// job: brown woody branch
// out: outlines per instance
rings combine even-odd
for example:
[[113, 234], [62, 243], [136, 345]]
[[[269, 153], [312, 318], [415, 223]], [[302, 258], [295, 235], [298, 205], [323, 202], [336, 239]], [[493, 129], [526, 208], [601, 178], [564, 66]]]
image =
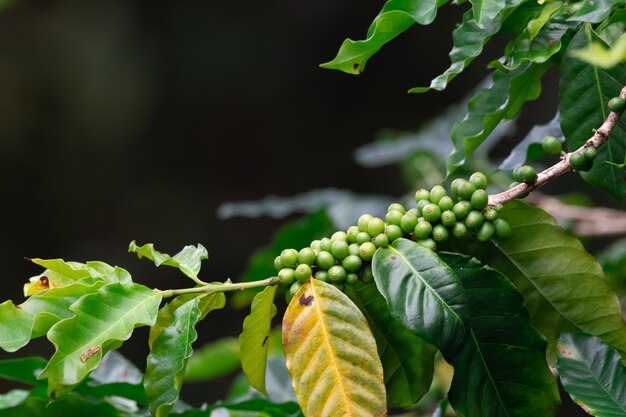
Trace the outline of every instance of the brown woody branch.
[[[556, 164], [539, 173], [534, 183], [523, 183], [509, 189], [501, 193], [489, 196], [489, 205], [494, 206], [498, 204], [502, 204], [524, 196], [572, 169], [569, 163], [569, 158], [576, 153], [582, 153], [586, 147], [598, 147], [606, 142], [619, 120], [621, 113], [610, 112], [610, 113], [604, 122], [585, 143], [585, 144], [576, 150], [563, 156], [560, 161]], [[619, 97], [626, 100], [626, 85], [621, 91]]]

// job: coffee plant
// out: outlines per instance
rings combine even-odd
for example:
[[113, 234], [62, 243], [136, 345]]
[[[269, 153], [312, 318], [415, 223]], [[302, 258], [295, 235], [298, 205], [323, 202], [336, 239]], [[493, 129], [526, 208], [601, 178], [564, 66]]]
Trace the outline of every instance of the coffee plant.
[[[626, 186], [626, 123], [619, 119], [626, 102], [626, 0], [456, 0], [387, 0], [362, 41], [345, 40], [335, 58], [321, 67], [359, 75], [379, 49], [414, 25], [432, 25], [440, 7], [464, 7], [463, 20], [452, 33], [451, 65], [428, 86], [411, 88], [412, 94], [443, 89], [478, 57], [491, 38], [502, 31], [511, 38], [501, 58], [490, 63], [492, 81], [468, 99], [466, 114], [446, 130], [452, 146], [446, 160], [424, 136], [436, 134], [428, 129], [416, 146], [431, 153], [429, 158], [405, 151], [398, 141], [362, 150], [361, 159], [377, 161], [394, 153], [407, 175], [425, 183], [399, 202], [386, 201], [386, 212], [340, 193], [318, 194], [305, 223], [290, 224], [276, 237], [275, 247], [256, 253], [241, 281], [209, 282], [200, 277], [201, 263], [209, 257], [203, 245], [187, 246], [173, 256], [158, 251], [153, 244], [130, 244], [129, 251], [160, 266], [175, 267], [190, 280], [189, 288], [160, 290], [135, 282], [127, 270], [101, 262], [70, 262], [59, 259], [30, 259], [44, 270], [24, 284], [25, 301], [0, 303], [0, 348], [14, 353], [35, 338], [46, 336], [56, 350], [49, 360], [34, 357], [0, 360], [0, 377], [31, 386], [0, 395], [1, 416], [304, 416], [385, 416], [390, 410], [407, 415], [512, 416], [556, 416], [561, 402], [557, 379], [571, 398], [594, 416], [626, 416], [626, 327], [617, 294], [623, 294], [626, 244], [619, 240], [597, 260], [544, 209], [520, 201], [527, 196], [541, 205], [536, 189], [574, 171], [588, 184], [611, 194], [621, 206]], [[541, 94], [542, 77], [551, 69], [560, 73], [558, 114], [548, 125], [534, 127], [498, 168], [486, 156], [485, 147], [502, 135], [497, 130]], [[214, 310], [224, 308], [232, 291], [232, 306], [250, 306], [238, 340], [223, 339], [193, 352], [197, 324]], [[245, 373], [225, 400], [196, 409], [178, 399], [184, 382], [207, 380], [240, 369]], [[591, 222], [595, 232], [602, 222], [619, 229], [617, 210], [573, 207], [546, 195], [543, 200], [567, 209], [552, 211], [557, 217], [575, 211], [563, 225], [580, 236], [586, 233], [572, 226], [572, 220]], [[141, 326], [149, 326], [149, 353], [143, 373], [115, 351]], [[435, 181], [406, 167], [414, 162], [441, 168], [443, 175]], [[275, 320], [284, 295], [288, 307]], [[251, 203], [250, 207], [262, 214], [263, 204]], [[237, 204], [222, 209], [237, 212]]]

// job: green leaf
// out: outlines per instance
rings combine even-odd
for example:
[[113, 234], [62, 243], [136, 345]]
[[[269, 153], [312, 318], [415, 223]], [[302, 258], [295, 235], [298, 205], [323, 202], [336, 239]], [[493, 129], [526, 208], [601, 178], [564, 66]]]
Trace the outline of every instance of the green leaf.
[[4, 394], [0, 394], [0, 410], [2, 410], [13, 407], [23, 402], [29, 395], [29, 391], [19, 389], [15, 389], [8, 392]]
[[626, 61], [626, 34], [622, 34], [618, 39], [614, 45], [607, 49], [602, 42], [594, 42], [581, 49], [572, 51], [571, 55], [592, 65], [606, 70]]
[[554, 416], [560, 402], [557, 384], [545, 360], [546, 342], [543, 336], [532, 326], [521, 295], [502, 274], [468, 257], [455, 254], [440, 253], [441, 258], [455, 270], [466, 293], [471, 314], [471, 319], [468, 324], [469, 337], [460, 354], [451, 359], [451, 363], [455, 369], [448, 397], [451, 404], [457, 413], [466, 417], [499, 416]]
[[542, 6], [539, 16], [531, 20], [527, 25], [527, 31], [531, 42], [539, 33], [546, 24], [550, 21], [552, 16], [564, 8], [564, 4], [560, 1], [553, 1], [555, 2], [548, 3]]
[[75, 316], [62, 320], [53, 326], [48, 333], [48, 338], [57, 349], [39, 378], [48, 378], [48, 390], [50, 397], [54, 399], [81, 381], [92, 370], [98, 366], [103, 354], [121, 342], [129, 338], [134, 328], [143, 325], [152, 326], [155, 322], [161, 297], [160, 293], [137, 284], [110, 284], [104, 286], [96, 293], [83, 296], [70, 307]]
[[[593, 129], [599, 127], [608, 115], [607, 101], [618, 94], [626, 83], [626, 64], [622, 63], [609, 69], [601, 69], [577, 58], [565, 56], [560, 67], [560, 102], [561, 124], [568, 148], [573, 150], [583, 145], [593, 134]], [[585, 173], [581, 173], [581, 177], [589, 184], [607, 191], [620, 202], [626, 189], [625, 169], [603, 162], [607, 161], [619, 164], [625, 153], [626, 137], [626, 121], [622, 118], [613, 130], [609, 141], [598, 149], [598, 156], [591, 170]], [[602, 41], [586, 26], [575, 35], [568, 47], [568, 51], [580, 50], [591, 43]]]
[[[533, 323], [546, 337], [553, 350], [561, 329], [576, 328], [599, 337], [626, 357], [626, 329], [617, 297], [604, 281], [602, 269], [593, 256], [586, 252], [580, 242], [560, 228], [554, 218], [542, 210], [514, 200], [506, 204], [499, 216], [511, 224], [512, 236], [509, 240], [496, 240], [482, 246], [474, 254], [483, 262], [500, 271], [511, 280], [523, 296]], [[554, 357], [549, 350], [549, 358]], [[473, 250], [466, 245], [466, 250]]]
[[482, 28], [474, 19], [472, 9], [464, 13], [461, 25], [452, 32], [453, 42], [453, 48], [449, 54], [451, 62], [450, 67], [442, 74], [432, 80], [429, 87], [416, 87], [409, 90], [409, 93], [423, 93], [433, 89], [440, 91], [445, 90], [449, 82], [459, 74], [478, 56], [482, 53], [484, 45], [500, 30], [502, 23], [502, 18], [499, 16], [485, 23]]
[[572, 17], [568, 18], [573, 21], [593, 23], [597, 23], [602, 21], [607, 18], [614, 9], [626, 5], [626, 1], [622, 0], [583, 0], [584, 2], [581, 8]]
[[7, 359], [0, 361], [0, 378], [7, 380], [33, 385], [37, 385], [37, 372], [44, 369], [47, 361], [40, 357], [28, 357], [26, 358]]
[[472, 10], [476, 23], [481, 27], [486, 23], [493, 20], [497, 16], [505, 10], [506, 10], [508, 1], [504, 0], [470, 0], [472, 6]]
[[410, 240], [398, 239], [392, 245], [377, 250], [372, 261], [372, 268], [378, 290], [385, 299], [391, 315], [413, 333], [438, 348], [445, 356], [452, 356], [461, 349], [467, 337], [464, 323], [470, 316], [464, 291], [454, 272], [432, 251]]
[[[158, 334], [151, 344], [151, 350], [148, 356], [144, 384], [152, 415], [158, 417], [166, 417], [171, 411], [173, 406], [178, 399], [184, 376], [187, 361], [192, 354], [192, 344], [197, 338], [195, 326], [200, 319], [201, 312], [198, 306], [198, 298], [189, 301], [177, 308], [171, 314], [171, 319], [164, 322], [157, 320], [155, 327], [160, 328]], [[165, 316], [160, 314], [159, 319]]]
[[239, 349], [239, 341], [233, 337], [228, 337], [211, 342], [196, 350], [187, 363], [187, 367], [185, 377], [185, 382], [193, 382], [208, 381], [232, 373], [240, 368]]
[[385, 300], [378, 291], [374, 284], [367, 284], [358, 283], [346, 289], [346, 294], [359, 308], [367, 320], [376, 341], [377, 350], [382, 362], [388, 407], [406, 407], [415, 403], [428, 391], [431, 385], [434, 368], [434, 356], [436, 352], [435, 348], [410, 332], [401, 324], [391, 316]]
[[342, 44], [335, 58], [331, 61], [320, 65], [322, 68], [339, 70], [352, 74], [359, 74], [364, 70], [367, 62], [382, 46], [406, 30], [414, 24], [427, 25], [433, 21], [436, 15], [438, 5], [436, 0], [388, 0], [379, 14], [374, 20], [369, 29], [365, 40], [357, 41], [346, 39]]
[[76, 395], [70, 395], [52, 403], [48, 403], [47, 399], [36, 397], [29, 397], [14, 407], [2, 410], [2, 417], [67, 417], [68, 415], [77, 416], [102, 417], [126, 417], [128, 414], [120, 412], [110, 403], [106, 401], [96, 401]]
[[276, 308], [274, 302], [277, 286], [269, 286], [256, 295], [252, 303], [250, 314], [244, 319], [243, 326], [243, 330], [239, 337], [241, 362], [242, 368], [248, 379], [250, 385], [265, 394], [267, 394], [265, 386], [266, 366], [267, 361], [268, 345], [272, 318], [276, 315]]
[[455, 124], [451, 134], [455, 149], [447, 160], [448, 174], [452, 173], [456, 168], [464, 163], [466, 158], [472, 155], [475, 151], [501, 122], [514, 118], [519, 112], [526, 101], [533, 100], [537, 98], [541, 92], [541, 78], [548, 68], [548, 63], [538, 64], [524, 64], [514, 71], [507, 72], [497, 69], [493, 75], [493, 84], [490, 88], [481, 89], [469, 102], [467, 114], [463, 120]]
[[590, 414], [600, 417], [626, 416], [626, 371], [619, 354], [595, 337], [578, 332], [568, 332], [561, 335], [558, 348], [559, 352], [557, 363], [557, 368], [564, 388], [576, 403], [580, 405]]
[[196, 246], [190, 245], [186, 246], [178, 253], [172, 257], [167, 254], [159, 252], [154, 249], [154, 244], [149, 243], [142, 246], [137, 246], [135, 241], [132, 241], [129, 246], [129, 252], [135, 252], [140, 260], [143, 257], [153, 261], [157, 267], [164, 265], [177, 268], [188, 277], [194, 280], [198, 280], [197, 274], [200, 272], [202, 260], [208, 259], [208, 253], [205, 247], [200, 244]]
[[8, 352], [14, 352], [24, 346], [30, 341], [34, 322], [34, 316], [20, 308], [16, 307], [10, 299], [0, 305], [0, 348]]
[[356, 415], [364, 417], [386, 415], [387, 410], [382, 366], [376, 350], [376, 344], [365, 318], [348, 297], [332, 285], [313, 279], [302, 285], [293, 298], [286, 311], [283, 320], [283, 343], [285, 350], [287, 367], [292, 378], [292, 384], [302, 410], [305, 415], [323, 417], [346, 415]]

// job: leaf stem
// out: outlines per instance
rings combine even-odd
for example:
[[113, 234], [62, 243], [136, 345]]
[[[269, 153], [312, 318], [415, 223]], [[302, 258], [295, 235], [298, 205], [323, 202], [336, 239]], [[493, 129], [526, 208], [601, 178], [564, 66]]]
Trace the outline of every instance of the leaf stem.
[[[490, 195], [488, 205], [492, 206], [505, 203], [524, 196], [572, 169], [569, 163], [569, 158], [574, 154], [581, 153], [588, 147], [599, 147], [608, 141], [610, 135], [617, 124], [622, 113], [610, 112], [604, 122], [584, 144], [578, 149], [563, 156], [560, 162], [539, 173], [534, 183], [522, 183], [503, 192], [498, 194]], [[620, 92], [619, 97], [626, 100], [626, 85]]]
[[251, 288], [264, 287], [269, 286], [278, 285], [279, 281], [277, 277], [271, 277], [263, 280], [237, 283], [228, 282], [222, 283], [211, 283], [196, 287], [180, 289], [160, 290], [155, 290], [160, 292], [163, 298], [167, 298], [179, 295], [186, 294], [200, 293], [209, 294], [220, 292], [239, 291]]

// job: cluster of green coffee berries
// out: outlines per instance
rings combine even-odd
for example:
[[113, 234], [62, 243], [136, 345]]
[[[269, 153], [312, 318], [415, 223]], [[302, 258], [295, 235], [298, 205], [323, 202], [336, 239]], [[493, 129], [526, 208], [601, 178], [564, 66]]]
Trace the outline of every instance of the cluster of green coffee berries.
[[[568, 160], [570, 167], [576, 171], [586, 171], [591, 169], [594, 160], [597, 156], [597, 148], [588, 145], [582, 152], [571, 153]], [[547, 136], [542, 139], [542, 145], [543, 151], [547, 154], [558, 154], [563, 155], [561, 142], [552, 136]], [[536, 172], [533, 179], [528, 179], [524, 182], [533, 182], [536, 177]], [[516, 181], [524, 181], [516, 178], [516, 171], [514, 171], [513, 176]], [[528, 167], [528, 166], [515, 168], [518, 169]]]
[[505, 220], [497, 218], [502, 206], [488, 207], [487, 178], [483, 173], [476, 172], [467, 180], [459, 178], [452, 181], [451, 188], [456, 198], [449, 196], [445, 188], [439, 185], [429, 190], [421, 189], [416, 192], [415, 199], [417, 206], [407, 210], [402, 204], [394, 203], [389, 206], [384, 220], [369, 214], [361, 215], [356, 225], [349, 227], [346, 232], [339, 231], [328, 237], [311, 242], [310, 246], [301, 250], [287, 249], [275, 258], [274, 265], [277, 271], [280, 284], [289, 288], [286, 296], [288, 303], [302, 284], [313, 278], [332, 284], [341, 290], [360, 281], [367, 283], [374, 281], [370, 263], [377, 248], [384, 248], [401, 237], [412, 239], [422, 245], [435, 251], [438, 243], [443, 243], [452, 235], [459, 238], [464, 238], [475, 235], [478, 240], [485, 241], [494, 236], [504, 239], [510, 236], [511, 228]]

